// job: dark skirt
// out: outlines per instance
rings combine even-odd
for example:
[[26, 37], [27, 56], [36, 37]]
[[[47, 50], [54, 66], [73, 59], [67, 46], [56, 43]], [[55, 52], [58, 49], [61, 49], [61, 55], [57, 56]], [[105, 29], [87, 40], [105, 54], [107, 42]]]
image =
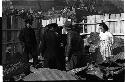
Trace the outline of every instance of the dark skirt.
[[67, 66], [68, 70], [69, 70], [82, 67], [86, 64], [85, 57], [84, 55], [74, 55], [74, 54], [70, 57], [72, 58], [68, 61], [70, 62], [67, 62]]

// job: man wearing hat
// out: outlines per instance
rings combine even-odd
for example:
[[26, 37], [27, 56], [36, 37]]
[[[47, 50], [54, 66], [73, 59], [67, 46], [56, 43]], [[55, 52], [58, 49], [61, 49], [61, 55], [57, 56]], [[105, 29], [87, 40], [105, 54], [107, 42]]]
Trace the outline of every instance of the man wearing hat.
[[19, 35], [19, 39], [24, 45], [24, 52], [23, 56], [24, 60], [25, 63], [29, 63], [29, 53], [33, 58], [33, 65], [34, 67], [37, 63], [37, 58], [38, 58], [37, 54], [38, 56], [37, 51], [37, 42], [34, 29], [32, 27], [31, 29], [32, 21], [34, 21], [30, 19], [26, 19], [25, 22], [25, 28], [22, 29]]

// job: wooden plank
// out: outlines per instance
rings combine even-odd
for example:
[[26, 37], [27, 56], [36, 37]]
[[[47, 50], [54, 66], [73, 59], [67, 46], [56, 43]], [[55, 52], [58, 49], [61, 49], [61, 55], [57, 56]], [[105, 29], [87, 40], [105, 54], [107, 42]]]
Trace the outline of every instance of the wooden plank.
[[52, 19], [49, 19], [49, 24], [52, 23]]
[[109, 20], [109, 14], [105, 14], [104, 16], [104, 20], [103, 20], [108, 27], [111, 28], [109, 26], [109, 22], [105, 22]]
[[65, 24], [63, 22], [64, 18], [62, 17], [60, 17], [60, 23], [61, 21], [60, 26], [63, 26]]
[[[87, 23], [91, 23], [91, 16], [87, 16]], [[87, 25], [87, 32], [91, 32], [91, 25]]]
[[52, 23], [56, 23], [56, 18], [53, 18], [52, 21]]
[[25, 27], [25, 23], [23, 19], [19, 18], [18, 21], [19, 25], [18, 23], [18, 28], [22, 29], [23, 28]]
[[100, 19], [102, 23], [102, 19], [104, 22], [105, 15], [100, 15]]
[[[91, 23], [95, 23], [95, 15], [92, 15], [91, 18]], [[95, 25], [91, 25], [91, 32], [95, 32]]]
[[[101, 23], [101, 15], [96, 15], [96, 23]], [[96, 27], [96, 32], [99, 32], [99, 24], [97, 24]]]
[[109, 14], [105, 14], [104, 16], [104, 20], [102, 21], [106, 21], [109, 20]]
[[121, 29], [120, 33], [124, 33], [124, 21], [121, 21], [121, 22], [120, 31]]
[[60, 18], [57, 18], [57, 24], [60, 25]]
[[[17, 23], [18, 25], [18, 21], [16, 17], [14, 17], [14, 29], [20, 29], [16, 26], [18, 26]], [[14, 41], [18, 41], [18, 39], [17, 35], [18, 31], [15, 31], [14, 34]]]
[[[120, 33], [124, 33], [124, 21], [120, 21]], [[124, 20], [124, 13], [121, 13], [120, 16], [121, 16], [120, 19], [123, 20]]]
[[49, 21], [50, 20], [46, 20], [46, 25], [50, 24]]
[[[113, 33], [114, 23], [115, 22], [106, 22], [110, 24], [109, 25], [107, 24], [109, 28], [109, 30], [112, 34]], [[110, 18], [111, 20], [114, 16], [112, 13], [110, 16]], [[108, 20], [107, 19], [107, 21], [108, 21]]]
[[124, 13], [121, 13], [121, 18], [119, 19], [124, 20]]
[[[119, 19], [115, 18], [117, 19], [110, 19], [106, 21], [109, 22], [116, 22], [120, 20], [121, 21], [125, 21], [120, 19]], [[116, 15], [117, 15], [117, 14], [116, 13]], [[118, 15], [119, 15], [119, 14], [118, 13]]]
[[101, 16], [103, 15], [95, 15], [96, 17], [94, 18], [96, 18], [95, 22], [97, 23], [101, 23], [101, 19], [102, 21]]
[[111, 14], [110, 17], [110, 19], [115, 20], [116, 18], [115, 17], [116, 15], [115, 14]]
[[[114, 22], [114, 26], [113, 33], [117, 32], [116, 31], [115, 29], [117, 28], [117, 22]], [[116, 19], [116, 13], [114, 18]]]
[[[15, 21], [14, 25], [14, 29], [19, 29], [18, 26], [18, 18], [16, 17], [14, 17], [14, 23]], [[16, 38], [14, 38], [16, 42], [17, 41], [18, 41], [17, 35], [18, 31], [15, 31], [14, 37]]]
[[90, 33], [91, 31], [91, 25], [87, 25], [87, 33]]
[[[7, 27], [7, 18], [8, 17], [4, 16], [2, 18], [3, 22], [2, 20], [2, 29], [6, 29]], [[5, 43], [7, 39], [7, 35], [6, 31], [4, 32], [2, 31], [2, 41], [5, 41]]]
[[46, 20], [42, 20], [42, 24], [44, 28], [46, 25]]
[[116, 23], [117, 22], [110, 22], [112, 23], [112, 27], [109, 29], [111, 29], [111, 33], [115, 33]]
[[57, 22], [58, 26], [63, 26], [63, 18], [61, 17], [59, 18], [57, 18]]
[[96, 26], [96, 32], [100, 32], [100, 27], [98, 23]]
[[100, 23], [73, 23], [76, 24], [87, 25], [96, 25]]
[[120, 14], [116, 14], [116, 19], [118, 19], [116, 23], [115, 32], [116, 33], [120, 33]]
[[[82, 24], [83, 28], [83, 32], [81, 33], [85, 33], [85, 26], [83, 25]], [[84, 23], [84, 20], [81, 22]]]
[[65, 24], [65, 23], [67, 19], [68, 18], [63, 18], [63, 24]]
[[[6, 54], [5, 53], [6, 45], [5, 45], [3, 46], [2, 47], [2, 64], [6, 64]], [[2, 18], [3, 22], [2, 20], [2, 29], [6, 29], [7, 27], [7, 18], [8, 17], [4, 16]], [[2, 30], [2, 42], [7, 42], [7, 32], [5, 31], [3, 32]]]
[[[119, 34], [117, 33], [113, 33], [113, 36], [124, 36], [124, 34], [120, 33]], [[90, 33], [80, 33], [80, 35], [90, 35]]]
[[[101, 20], [101, 16], [103, 15], [96, 15], [96, 23], [100, 23], [103, 22]], [[97, 24], [96, 27], [96, 32], [99, 32], [100, 30], [100, 28], [99, 24]]]
[[17, 26], [20, 30], [21, 29], [20, 22], [21, 22], [20, 18], [17, 18], [18, 22]]
[[[11, 22], [10, 20], [11, 24], [11, 28], [9, 29], [14, 29], [14, 16], [11, 16], [10, 18]], [[10, 35], [12, 41], [13, 39], [14, 41], [14, 32], [13, 31], [9, 31], [11, 32], [11, 37]]]
[[[96, 15], [94, 15], [94, 23], [96, 23]], [[94, 31], [95, 33], [97, 28], [95, 24], [94, 26]]]

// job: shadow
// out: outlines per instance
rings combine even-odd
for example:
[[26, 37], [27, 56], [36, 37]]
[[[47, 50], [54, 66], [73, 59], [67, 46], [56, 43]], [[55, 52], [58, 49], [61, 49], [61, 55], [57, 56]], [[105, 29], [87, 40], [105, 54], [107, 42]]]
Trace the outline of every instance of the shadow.
[[124, 46], [120, 46], [122, 47], [117, 47], [112, 50], [112, 54], [115, 55], [119, 54], [120, 52], [124, 52]]

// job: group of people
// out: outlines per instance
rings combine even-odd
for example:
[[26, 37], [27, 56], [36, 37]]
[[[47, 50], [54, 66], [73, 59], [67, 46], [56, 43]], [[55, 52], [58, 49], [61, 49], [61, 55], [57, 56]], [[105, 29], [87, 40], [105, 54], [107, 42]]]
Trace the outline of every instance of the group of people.
[[[58, 24], [54, 23], [49, 24], [45, 26], [46, 30], [40, 34], [40, 44], [38, 44], [37, 41], [34, 29], [30, 26], [32, 26], [32, 21], [29, 19], [28, 18], [25, 22], [26, 24], [25, 28], [22, 29], [19, 35], [19, 39], [22, 43], [24, 46], [24, 55], [23, 53], [24, 62], [27, 63], [29, 62], [29, 54], [32, 55], [33, 61], [33, 66], [35, 67], [38, 63], [38, 46], [40, 45], [40, 51], [44, 60], [44, 67], [47, 68], [57, 69], [62, 70], [66, 70], [66, 62], [68, 65], [68, 69], [70, 70], [76, 68], [82, 67], [85, 62], [86, 58], [85, 59], [84, 46], [84, 40], [81, 38], [80, 33], [80, 32], [82, 28], [80, 24], [76, 24], [72, 25], [73, 24], [68, 23], [64, 25], [64, 28], [66, 28], [67, 34], [65, 34], [65, 35], [61, 33], [62, 31], [62, 27], [59, 27]], [[100, 51], [102, 56], [105, 61], [107, 57], [111, 56], [111, 46], [113, 42], [113, 37], [111, 33], [109, 31], [108, 33], [108, 28], [105, 23], [101, 23], [100, 25], [101, 29], [100, 36]]]

